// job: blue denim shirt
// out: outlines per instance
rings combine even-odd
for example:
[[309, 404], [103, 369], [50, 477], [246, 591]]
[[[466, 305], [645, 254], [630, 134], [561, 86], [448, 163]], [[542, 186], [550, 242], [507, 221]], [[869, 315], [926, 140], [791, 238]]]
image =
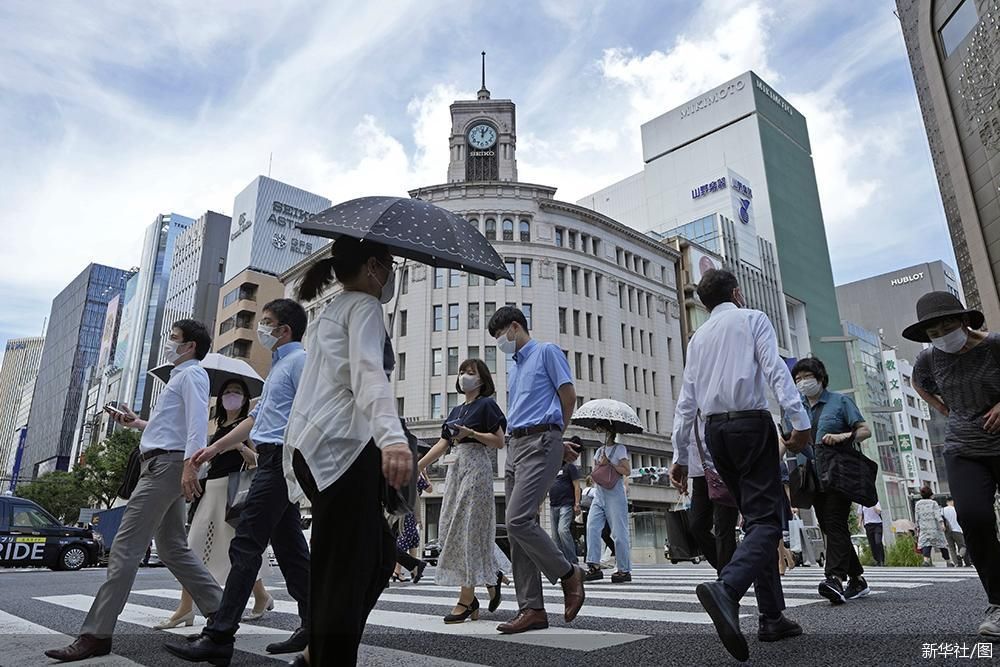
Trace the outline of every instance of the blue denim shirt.
[[266, 379], [260, 400], [249, 415], [256, 420], [250, 434], [250, 439], [256, 444], [283, 444], [287, 425], [292, 406], [306, 359], [306, 353], [301, 342], [294, 341], [283, 345], [273, 352], [271, 370]]
[[561, 402], [557, 390], [566, 384], [573, 384], [570, 367], [560, 348], [552, 343], [540, 343], [532, 340], [513, 355], [515, 366], [509, 371], [508, 384], [508, 431], [526, 427], [548, 424], [564, 426]]
[[815, 443], [821, 443], [824, 436], [828, 434], [840, 434], [852, 431], [855, 425], [865, 421], [854, 401], [847, 395], [824, 390], [816, 404], [811, 406], [806, 402], [815, 431]]

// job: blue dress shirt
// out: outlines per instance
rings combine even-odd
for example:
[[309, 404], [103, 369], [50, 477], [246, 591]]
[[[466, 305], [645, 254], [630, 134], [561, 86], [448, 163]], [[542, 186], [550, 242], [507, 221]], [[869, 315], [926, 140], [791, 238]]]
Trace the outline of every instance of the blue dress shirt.
[[302, 342], [294, 341], [281, 346], [273, 353], [271, 370], [267, 377], [260, 400], [250, 414], [255, 421], [249, 438], [256, 444], [283, 444], [287, 425], [292, 406], [306, 360], [306, 355]]
[[564, 427], [561, 401], [557, 390], [567, 384], [573, 384], [570, 367], [560, 348], [551, 342], [540, 343], [532, 340], [513, 355], [515, 366], [509, 371], [508, 386], [508, 430], [548, 424]]
[[857, 424], [866, 421], [854, 402], [849, 396], [824, 389], [817, 402], [809, 408], [813, 422], [816, 426], [815, 442], [820, 444], [825, 435], [851, 432]]

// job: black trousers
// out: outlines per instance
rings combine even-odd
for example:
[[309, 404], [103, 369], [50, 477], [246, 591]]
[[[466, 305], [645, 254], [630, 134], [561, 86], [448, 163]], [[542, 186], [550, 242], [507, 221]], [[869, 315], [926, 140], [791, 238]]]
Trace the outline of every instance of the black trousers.
[[397, 547], [396, 552], [396, 562], [407, 570], [411, 571], [420, 565], [422, 561], [412, 556], [407, 552], [402, 550]]
[[885, 552], [883, 542], [883, 523], [867, 523], [864, 527], [875, 564], [880, 566], [885, 564]]
[[720, 572], [730, 561], [736, 549], [736, 535], [735, 530], [739, 515], [739, 509], [712, 502], [708, 494], [708, 486], [704, 477], [692, 477], [692, 489], [691, 506], [689, 512], [689, 525], [701, 551], [713, 568]]
[[359, 646], [368, 617], [388, 583], [397, 559], [396, 543], [384, 516], [381, 495], [382, 481], [380, 450], [371, 441], [351, 466], [337, 481], [321, 492], [317, 492], [301, 456], [296, 453], [294, 467], [297, 477], [312, 501], [313, 514], [311, 592], [312, 605], [309, 652], [311, 665], [356, 665]]
[[298, 504], [289, 503], [287, 487], [282, 467], [282, 446], [264, 444], [259, 446], [258, 466], [234, 537], [229, 546], [231, 566], [220, 607], [205, 629], [205, 633], [215, 641], [222, 643], [232, 642], [253, 587], [258, 577], [263, 555], [270, 542], [290, 595], [296, 600], [303, 627], [308, 627], [309, 611], [310, 552], [303, 534]]
[[965, 538], [967, 551], [978, 574], [991, 605], [1000, 605], [1000, 542], [997, 535], [996, 514], [993, 504], [995, 494], [1000, 486], [1000, 456], [973, 458], [952, 454], [945, 451], [945, 461], [952, 495], [955, 501], [957, 517]]
[[744, 537], [730, 561], [718, 575], [736, 601], [741, 599], [753, 584], [759, 612], [768, 616], [776, 616], [784, 610], [785, 606], [778, 568], [778, 542], [782, 536], [781, 521], [783, 489], [780, 476], [777, 433], [770, 414], [764, 413], [727, 419], [711, 416], [707, 425], [707, 444], [717, 470], [736, 500], [743, 519]]
[[843, 581], [849, 577], [853, 578], [863, 575], [863, 569], [852, 542], [848, 519], [852, 506], [852, 501], [840, 493], [831, 489], [816, 494], [813, 506], [819, 526], [826, 539], [826, 552], [825, 575], [829, 577], [835, 577]]

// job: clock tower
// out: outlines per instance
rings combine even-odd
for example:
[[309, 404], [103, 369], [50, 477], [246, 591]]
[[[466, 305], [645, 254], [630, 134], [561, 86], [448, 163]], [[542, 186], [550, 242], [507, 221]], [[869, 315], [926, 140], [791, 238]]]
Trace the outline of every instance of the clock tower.
[[482, 86], [475, 101], [456, 101], [450, 107], [452, 123], [450, 142], [450, 161], [448, 175], [448, 182], [475, 181], [517, 181], [516, 158], [515, 104], [510, 100], [492, 100], [485, 84], [485, 52], [482, 52], [483, 66]]

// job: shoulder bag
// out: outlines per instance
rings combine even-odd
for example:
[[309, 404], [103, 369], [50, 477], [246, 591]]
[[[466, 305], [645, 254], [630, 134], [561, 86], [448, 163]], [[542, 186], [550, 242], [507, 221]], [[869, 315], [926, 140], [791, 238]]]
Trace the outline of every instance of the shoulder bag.
[[852, 501], [860, 504], [865, 507], [873, 506], [878, 500], [876, 481], [878, 470], [878, 463], [866, 457], [852, 435], [850, 441], [837, 445], [818, 448], [817, 457], [822, 453], [819, 469], [819, 483], [821, 489], [834, 489]]
[[606, 445], [600, 449], [604, 451], [605, 463], [600, 463], [595, 466], [591, 472], [591, 476], [595, 483], [606, 489], [613, 489], [621, 476], [607, 458]]
[[242, 513], [244, 509], [253, 479], [258, 468], [247, 468], [245, 462], [241, 470], [229, 473], [228, 480], [227, 501], [225, 519], [228, 524], [235, 528], [240, 522]]
[[409, 431], [404, 421], [399, 420], [411, 452], [412, 462], [410, 481], [400, 489], [395, 489], [383, 477], [381, 487], [381, 498], [383, 506], [386, 512], [393, 516], [401, 517], [414, 512], [417, 504], [418, 471], [417, 466], [419, 440]]
[[700, 410], [695, 419], [694, 432], [696, 444], [698, 448], [708, 492], [709, 499], [713, 502], [730, 507], [736, 507], [738, 506], [730, 491], [717, 471], [707, 462], [700, 435]]
[[[801, 509], [811, 509], [815, 499], [815, 495], [819, 490], [819, 484], [812, 458], [806, 457], [805, 462], [798, 465], [789, 472], [789, 486], [790, 504], [794, 507]], [[787, 461], [782, 461], [782, 465], [787, 465]]]

